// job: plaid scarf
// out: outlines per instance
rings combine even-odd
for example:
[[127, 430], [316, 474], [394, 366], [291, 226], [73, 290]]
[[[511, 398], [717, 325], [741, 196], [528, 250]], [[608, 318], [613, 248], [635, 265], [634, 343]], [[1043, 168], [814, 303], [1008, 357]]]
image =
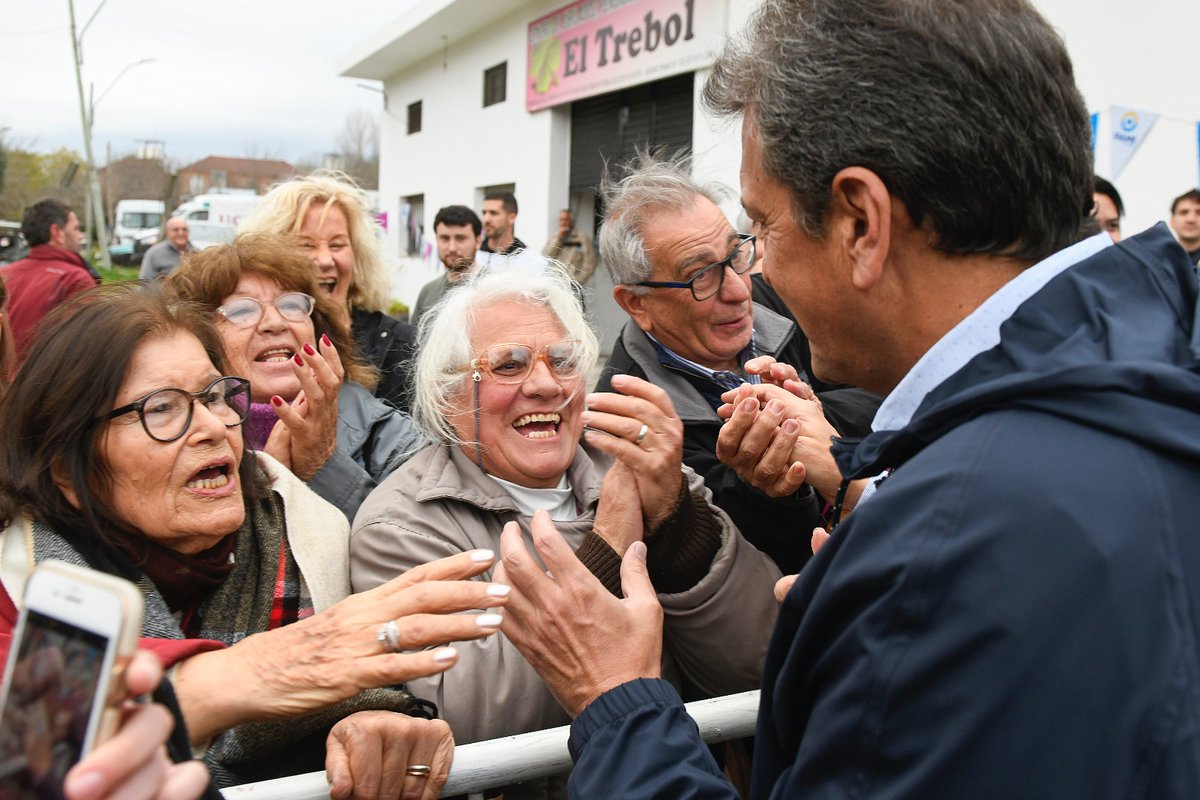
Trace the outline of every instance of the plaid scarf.
[[[276, 628], [313, 615], [312, 602], [286, 540], [283, 500], [273, 490], [260, 500], [248, 502], [247, 520], [235, 535], [234, 566], [226, 580], [200, 603], [195, 622], [199, 636], [186, 635], [159, 591], [144, 573], [135, 582], [144, 595], [145, 609], [142, 631], [143, 637], [173, 639], [193, 638], [214, 639], [230, 646], [255, 633]], [[219, 787], [320, 770], [324, 765], [324, 741], [330, 727], [341, 719], [359, 710], [388, 710], [429, 718], [437, 713], [400, 687], [367, 690], [354, 697], [303, 716], [238, 726], [214, 737], [203, 758]], [[33, 523], [35, 563], [52, 557], [82, 566], [93, 566], [67, 541], [45, 525]]]
[[186, 621], [182, 631], [190, 637], [217, 640], [231, 646], [252, 633], [278, 628], [313, 615], [313, 607], [286, 539], [283, 502], [279, 495], [272, 491], [259, 500], [250, 502], [246, 520], [235, 536], [233, 569], [224, 581], [200, 604], [194, 617]]

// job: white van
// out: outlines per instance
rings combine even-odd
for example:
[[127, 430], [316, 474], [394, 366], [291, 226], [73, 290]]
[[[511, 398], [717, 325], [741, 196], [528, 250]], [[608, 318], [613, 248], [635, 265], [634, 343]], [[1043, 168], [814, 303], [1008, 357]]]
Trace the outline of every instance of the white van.
[[198, 250], [232, 241], [236, 233], [237, 226], [253, 211], [263, 197], [250, 193], [232, 193], [214, 193], [197, 195], [183, 203], [172, 212], [171, 217], [181, 217], [188, 221], [191, 242]]
[[159, 230], [163, 220], [164, 205], [162, 201], [143, 199], [127, 199], [118, 201], [115, 211], [112, 237], [109, 250], [112, 260], [117, 263], [129, 263], [135, 260], [135, 253], [139, 255], [151, 244], [157, 241]]
[[261, 200], [261, 196], [250, 193], [214, 193], [197, 195], [182, 204], [172, 212], [172, 217], [181, 217], [189, 221], [199, 221], [219, 225], [225, 225], [236, 228], [246, 216], [250, 214]]

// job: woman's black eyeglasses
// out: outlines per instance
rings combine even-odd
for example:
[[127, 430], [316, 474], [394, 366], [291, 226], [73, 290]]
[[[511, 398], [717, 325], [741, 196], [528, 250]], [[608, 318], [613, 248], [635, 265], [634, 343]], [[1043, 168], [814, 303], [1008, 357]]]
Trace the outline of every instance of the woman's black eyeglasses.
[[174, 441], [186, 434], [192, 421], [195, 401], [199, 401], [227, 427], [234, 427], [244, 422], [248, 415], [250, 404], [250, 382], [244, 378], [228, 376], [217, 378], [201, 391], [195, 393], [176, 388], [158, 389], [133, 402], [115, 409], [97, 418], [94, 423], [104, 422], [136, 410], [145, 432], [154, 440], [166, 443]]
[[736, 234], [740, 241], [725, 259], [707, 266], [698, 271], [686, 282], [643, 281], [632, 285], [653, 288], [689, 288], [696, 301], [703, 301], [715, 295], [720, 291], [725, 279], [726, 267], [732, 269], [735, 274], [742, 275], [753, 267], [756, 255], [755, 246], [756, 237], [751, 234]]

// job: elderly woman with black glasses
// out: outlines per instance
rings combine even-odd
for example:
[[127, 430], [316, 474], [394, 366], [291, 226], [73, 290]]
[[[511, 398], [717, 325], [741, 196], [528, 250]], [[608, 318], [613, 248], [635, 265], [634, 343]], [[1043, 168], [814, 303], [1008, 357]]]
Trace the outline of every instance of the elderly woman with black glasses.
[[[614, 393], [585, 395], [585, 383], [596, 362], [598, 345], [563, 270], [557, 266], [507, 265], [497, 259], [448, 294], [421, 322], [415, 378], [415, 418], [434, 442], [385, 480], [359, 509], [350, 545], [353, 590], [365, 591], [429, 561], [481, 547], [497, 550], [503, 527], [518, 524], [527, 536], [534, 513], [548, 514], [586, 565], [618, 595], [620, 558], [634, 541], [646, 541], [649, 571], [664, 606], [669, 675], [681, 677], [691, 695], [717, 695], [755, 688], [776, 606], [770, 590], [778, 571], [767, 557], [747, 544], [692, 471], [681, 465], [681, 426], [664, 391], [642, 380], [614, 377]], [[414, 695], [435, 702], [461, 743], [565, 724], [570, 720], [516, 648], [503, 635], [463, 645], [463, 661], [453, 674], [409, 682]]]
[[[0, 403], [0, 580], [8, 599], [19, 602], [28, 573], [44, 559], [60, 559], [129, 578], [145, 593], [144, 644], [166, 662], [192, 745], [207, 748], [205, 760], [221, 785], [328, 768], [336, 797], [407, 792], [411, 797], [446, 776], [452, 743], [445, 723], [407, 716], [424, 710], [407, 691], [391, 688], [451, 666], [458, 658], [454, 648], [420, 649], [425, 646], [473, 639], [496, 631], [499, 615], [452, 613], [505, 603], [505, 587], [467, 580], [491, 566], [492, 554], [475, 551], [432, 564], [362, 595], [349, 597], [348, 523], [342, 513], [324, 501], [269, 455], [248, 450], [241, 435], [254, 396], [246, 378], [229, 374], [223, 344], [205, 310], [129, 284], [86, 292], [57, 312]], [[0, 595], [0, 643], [16, 619]]]
[[319, 292], [311, 264], [294, 242], [280, 236], [253, 234], [240, 236], [231, 244], [209, 248], [191, 257], [166, 280], [168, 290], [180, 298], [200, 304], [212, 312], [228, 359], [236, 373], [249, 379], [252, 389], [250, 413], [245, 429], [247, 444], [272, 455], [352, 519], [362, 501], [379, 482], [425, 443], [409, 415], [370, 395], [379, 372], [360, 359], [345, 317], [334, 301]]

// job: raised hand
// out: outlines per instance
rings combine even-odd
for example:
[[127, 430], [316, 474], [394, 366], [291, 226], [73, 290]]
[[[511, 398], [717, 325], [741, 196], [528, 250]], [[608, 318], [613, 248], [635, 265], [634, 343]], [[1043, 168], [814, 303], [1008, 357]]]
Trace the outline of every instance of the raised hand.
[[644, 543], [635, 542], [626, 550], [621, 569], [624, 599], [615, 598], [575, 556], [544, 510], [536, 513], [531, 523], [532, 540], [549, 573], [543, 571], [525, 546], [517, 523], [507, 523], [501, 537], [502, 561], [494, 574], [513, 587], [502, 629], [546, 683], [563, 708], [574, 718], [601, 693], [633, 679], [661, 676], [662, 610], [647, 572]]
[[675, 511], [682, 486], [682, 453], [683, 427], [666, 392], [644, 380], [626, 375], [613, 375], [611, 382], [615, 392], [588, 394], [588, 405], [582, 416], [586, 441], [626, 466], [632, 472], [648, 535]]

